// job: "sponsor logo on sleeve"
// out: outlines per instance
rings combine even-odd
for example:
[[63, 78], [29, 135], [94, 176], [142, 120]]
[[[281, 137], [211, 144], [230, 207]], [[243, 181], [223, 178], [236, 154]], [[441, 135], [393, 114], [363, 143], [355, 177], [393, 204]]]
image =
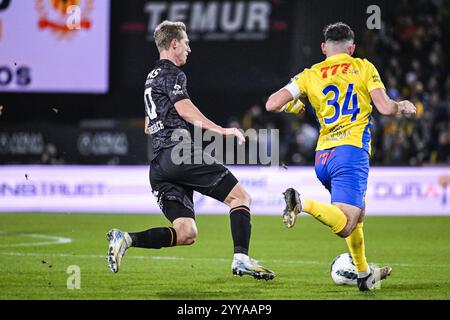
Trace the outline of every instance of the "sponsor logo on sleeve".
[[176, 84], [174, 87], [173, 94], [176, 95], [182, 95], [183, 93], [182, 87], [180, 85]]

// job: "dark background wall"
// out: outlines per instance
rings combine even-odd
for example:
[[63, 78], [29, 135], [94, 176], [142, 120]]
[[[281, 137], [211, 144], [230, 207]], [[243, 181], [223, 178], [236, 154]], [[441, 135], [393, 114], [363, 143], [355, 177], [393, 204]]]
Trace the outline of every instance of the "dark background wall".
[[[143, 84], [148, 73], [152, 68], [159, 55], [153, 42], [148, 37], [149, 14], [145, 13], [145, 6], [151, 1], [139, 0], [131, 2], [113, 0], [112, 4], [111, 23], [110, 76], [110, 89], [107, 95], [53, 94], [2, 94], [2, 103], [8, 107], [3, 114], [1, 122], [16, 123], [43, 121], [51, 121], [74, 123], [86, 118], [126, 118], [143, 116]], [[192, 52], [187, 65], [183, 69], [187, 73], [189, 91], [195, 103], [208, 115], [218, 118], [219, 122], [226, 121], [228, 115], [243, 112], [254, 100], [260, 100], [263, 95], [280, 84], [286, 77], [290, 52], [290, 31], [293, 1], [273, 1], [272, 7], [271, 24], [265, 40], [230, 41], [212, 41], [193, 38], [191, 42]], [[58, 108], [59, 114], [52, 113], [52, 108]], [[175, 2], [166, 0], [167, 5]], [[216, 1], [221, 5], [224, 1]]]
[[[41, 149], [49, 147], [48, 153], [53, 155], [51, 144], [60, 141], [62, 145], [56, 147], [57, 159], [71, 163], [144, 163], [148, 160], [138, 146], [146, 145], [146, 137], [143, 133], [143, 84], [159, 55], [152, 40], [153, 31], [149, 26], [171, 18], [167, 12], [176, 7], [179, 19], [187, 23], [192, 52], [184, 69], [188, 77], [188, 89], [193, 102], [209, 117], [222, 126], [234, 126], [246, 129], [274, 128], [280, 130], [280, 158], [290, 165], [304, 165], [312, 163], [318, 128], [312, 108], [307, 108], [304, 118], [292, 117], [286, 114], [270, 115], [262, 109], [268, 95], [288, 82], [292, 76], [324, 58], [319, 47], [323, 40], [322, 31], [325, 25], [339, 21], [349, 24], [355, 30], [357, 49], [355, 56], [367, 58], [376, 65], [391, 97], [396, 100], [409, 99], [417, 106], [417, 116], [413, 118], [382, 117], [374, 109], [374, 124], [372, 134], [373, 164], [392, 165], [413, 165], [450, 163], [450, 124], [449, 31], [450, 1], [444, 0], [343, 0], [339, 1], [317, 0], [265, 0], [243, 1], [206, 0], [186, 1], [112, 0], [110, 44], [109, 92], [101, 95], [73, 94], [0, 94], [0, 103], [3, 107], [0, 118], [0, 163], [22, 162], [16, 155], [33, 151], [33, 163], [45, 162], [34, 141], [38, 141]], [[366, 26], [371, 13], [367, 13], [367, 7], [375, 4], [380, 8], [382, 24], [380, 30], [371, 30]], [[248, 30], [252, 7], [271, 8], [266, 20], [251, 24], [252, 30]], [[193, 19], [195, 8], [216, 9], [202, 30], [198, 19]], [[161, 14], [150, 14], [149, 7], [157, 5], [165, 8]], [[65, 131], [71, 132], [67, 140], [53, 139], [56, 133], [63, 135]], [[228, 29], [221, 22], [230, 8]], [[241, 8], [241, 19], [233, 26]]]
[[[204, 113], [223, 124], [235, 117], [239, 119], [251, 104], [263, 102], [268, 94], [288, 81], [290, 77], [305, 67], [321, 59], [320, 47], [323, 25], [340, 20], [347, 22], [354, 28], [357, 34], [357, 40], [362, 36], [367, 17], [365, 10], [372, 1], [328, 1], [324, 0], [304, 1], [273, 0], [270, 27], [265, 40], [237, 41], [210, 41], [202, 39], [192, 39], [192, 53], [184, 69], [188, 76], [188, 84], [191, 96]], [[148, 1], [140, 0], [131, 2], [113, 0], [112, 4], [111, 23], [110, 72], [110, 91], [105, 95], [61, 94], [1, 94], [1, 103], [7, 107], [0, 121], [4, 123], [15, 124], [45, 121], [74, 124], [83, 119], [92, 118], [134, 118], [143, 116], [142, 89], [145, 78], [158, 56], [155, 46], [148, 38], [149, 15], [145, 11], [145, 6]], [[389, 14], [393, 2], [377, 0], [384, 14]], [[52, 108], [57, 108], [59, 113], [53, 113]]]
[[364, 37], [369, 33], [378, 33], [378, 30], [368, 30], [366, 23], [370, 15], [367, 12], [367, 8], [371, 5], [376, 5], [380, 8], [381, 14], [381, 18], [384, 19], [393, 14], [401, 1], [390, 1], [382, 0], [378, 1], [366, 0], [350, 1], [352, 0], [332, 1], [323, 0], [307, 1], [301, 0], [294, 3], [295, 18], [293, 22], [292, 49], [291, 61], [290, 66], [292, 70], [308, 67], [312, 64], [317, 63], [322, 57], [320, 48], [320, 44], [323, 40], [322, 31], [325, 25], [335, 22], [341, 21], [346, 23], [351, 26], [355, 33], [355, 42], [359, 47], [364, 41]]

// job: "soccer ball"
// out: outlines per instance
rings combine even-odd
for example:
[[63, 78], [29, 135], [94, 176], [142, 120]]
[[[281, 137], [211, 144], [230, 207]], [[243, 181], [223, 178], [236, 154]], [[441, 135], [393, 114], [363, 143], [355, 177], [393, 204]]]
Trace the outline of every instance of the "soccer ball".
[[350, 253], [344, 253], [335, 257], [331, 264], [330, 269], [331, 277], [335, 284], [340, 285], [357, 285], [357, 272]]

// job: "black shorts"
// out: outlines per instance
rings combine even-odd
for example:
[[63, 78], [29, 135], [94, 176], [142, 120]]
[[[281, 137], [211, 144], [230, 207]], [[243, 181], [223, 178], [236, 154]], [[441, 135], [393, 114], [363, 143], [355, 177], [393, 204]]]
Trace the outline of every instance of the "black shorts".
[[201, 149], [195, 149], [192, 156], [202, 153], [204, 159], [209, 156], [207, 163], [195, 164], [192, 157], [191, 164], [174, 164], [171, 158], [172, 147], [162, 150], [155, 159], [151, 162], [150, 169], [150, 181], [153, 193], [157, 200], [158, 204], [166, 217], [172, 222], [178, 218], [183, 217], [195, 218], [193, 199], [193, 190], [222, 202], [223, 202], [238, 182], [238, 181], [230, 171], [220, 163], [206, 164], [212, 162], [210, 156], [202, 152]]

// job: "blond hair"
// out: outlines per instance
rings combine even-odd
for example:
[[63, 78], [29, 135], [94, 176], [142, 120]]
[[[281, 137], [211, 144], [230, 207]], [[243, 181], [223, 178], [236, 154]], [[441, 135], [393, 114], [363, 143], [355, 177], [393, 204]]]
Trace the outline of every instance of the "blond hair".
[[183, 36], [182, 31], [186, 32], [186, 25], [182, 22], [178, 22], [180, 21], [174, 22], [165, 20], [156, 27], [154, 34], [154, 39], [157, 47], [160, 52], [164, 50], [168, 50], [171, 42], [174, 39], [180, 40]]

